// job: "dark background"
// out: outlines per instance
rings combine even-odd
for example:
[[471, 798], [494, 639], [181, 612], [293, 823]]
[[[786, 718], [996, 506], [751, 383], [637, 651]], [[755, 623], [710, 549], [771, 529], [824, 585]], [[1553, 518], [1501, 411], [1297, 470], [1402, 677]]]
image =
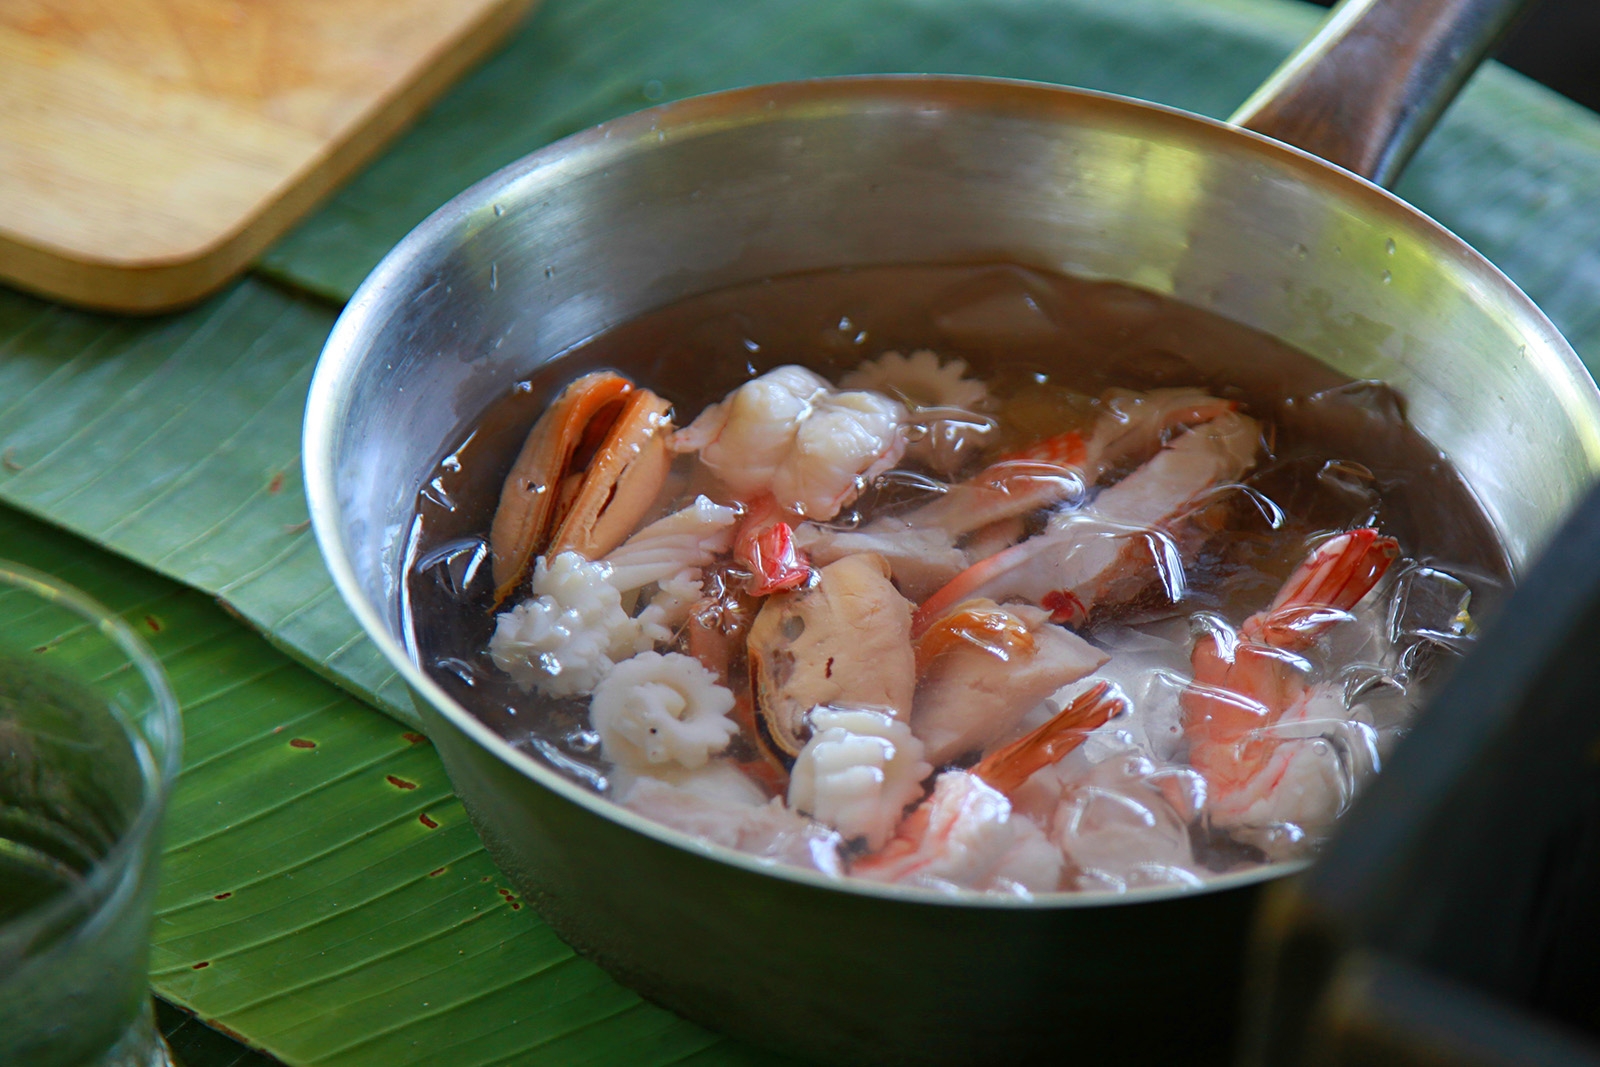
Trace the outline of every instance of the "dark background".
[[[1600, 111], [1600, 0], [1538, 0], [1495, 55], [1496, 59], [1593, 110]], [[1324, 6], [1331, 6], [1331, 0], [1312, 0]]]

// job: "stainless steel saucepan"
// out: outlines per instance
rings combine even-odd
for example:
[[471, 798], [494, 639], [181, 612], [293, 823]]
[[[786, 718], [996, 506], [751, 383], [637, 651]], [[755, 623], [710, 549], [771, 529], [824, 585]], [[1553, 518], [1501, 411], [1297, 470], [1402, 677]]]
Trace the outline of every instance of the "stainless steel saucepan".
[[631, 115], [548, 146], [462, 192], [405, 238], [364, 282], [327, 341], [307, 405], [304, 454], [313, 525], [336, 584], [368, 632], [410, 684], [457, 790], [497, 862], [562, 936], [647, 997], [724, 1031], [830, 1062], [1198, 1062], [1222, 1054], [1236, 1017], [1242, 942], [1260, 884], [1293, 866], [1219, 879], [1204, 892], [1142, 891], [1120, 896], [1057, 894], [1007, 901], [833, 882], [689, 839], [617, 808], [519, 753], [448, 697], [408, 658], [402, 626], [402, 548], [417, 488], [461, 428], [520, 377], [596, 332], [689, 295], [774, 274], [848, 265], [1002, 260], [1139, 286], [1264, 330], [1353, 377], [1385, 379], [1407, 397], [1410, 419], [1457, 463], [1520, 570], [1600, 469], [1600, 393], [1557, 331], [1513, 284], [1459, 239], [1367, 179], [1389, 180], [1517, 7], [1515, 0], [1352, 0], [1227, 124], [1128, 99], [1037, 84], [955, 77], [870, 77], [792, 83], [714, 94]]

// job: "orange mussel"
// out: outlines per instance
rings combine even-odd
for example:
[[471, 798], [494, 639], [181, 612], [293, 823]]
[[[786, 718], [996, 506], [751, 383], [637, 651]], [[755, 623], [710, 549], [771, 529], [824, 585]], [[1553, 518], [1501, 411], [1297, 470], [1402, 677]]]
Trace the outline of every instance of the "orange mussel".
[[590, 560], [601, 557], [621, 543], [646, 514], [665, 480], [671, 460], [665, 441], [671, 430], [670, 403], [614, 372], [598, 371], [572, 381], [533, 427], [504, 483], [490, 533], [496, 607], [518, 588], [532, 562], [538, 555], [574, 551]]

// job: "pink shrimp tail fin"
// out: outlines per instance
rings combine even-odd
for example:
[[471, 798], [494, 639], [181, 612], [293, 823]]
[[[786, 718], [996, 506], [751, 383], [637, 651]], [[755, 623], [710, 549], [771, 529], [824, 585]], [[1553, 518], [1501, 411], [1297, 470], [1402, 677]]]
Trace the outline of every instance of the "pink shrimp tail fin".
[[769, 493], [750, 504], [735, 536], [734, 556], [739, 563], [750, 569], [752, 577], [747, 590], [752, 596], [763, 596], [795, 588], [810, 580], [811, 568], [805, 554], [794, 544], [792, 527], [782, 519], [783, 513]]
[[1376, 529], [1364, 528], [1341, 534], [1323, 543], [1304, 560], [1286, 582], [1268, 609], [1248, 619], [1241, 629], [1241, 636], [1291, 651], [1309, 646], [1317, 636], [1352, 608], [1377, 584], [1400, 552], [1397, 540], [1380, 535]]
[[1048, 722], [1021, 738], [995, 751], [971, 768], [970, 772], [1009, 797], [1038, 770], [1057, 762], [1083, 743], [1091, 732], [1125, 709], [1126, 703], [1121, 694], [1114, 694], [1110, 683], [1102, 681], [1076, 698]]

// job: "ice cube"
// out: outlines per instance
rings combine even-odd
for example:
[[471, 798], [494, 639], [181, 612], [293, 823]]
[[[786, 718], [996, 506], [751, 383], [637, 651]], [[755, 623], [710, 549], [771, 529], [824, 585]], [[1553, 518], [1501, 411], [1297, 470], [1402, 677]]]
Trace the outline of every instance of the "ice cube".
[[1000, 343], [1035, 342], [1046, 341], [1058, 335], [1060, 328], [1048, 310], [1053, 300], [1052, 286], [1023, 267], [1000, 267], [963, 282], [944, 293], [935, 302], [935, 306], [946, 308], [934, 320], [938, 328], [952, 343], [991, 346]]
[[1438, 568], [1418, 565], [1400, 576], [1390, 600], [1389, 625], [1391, 639], [1397, 642], [1419, 638], [1434, 641], [1459, 651], [1464, 640], [1472, 635], [1474, 626], [1470, 613], [1472, 591], [1464, 581]]

